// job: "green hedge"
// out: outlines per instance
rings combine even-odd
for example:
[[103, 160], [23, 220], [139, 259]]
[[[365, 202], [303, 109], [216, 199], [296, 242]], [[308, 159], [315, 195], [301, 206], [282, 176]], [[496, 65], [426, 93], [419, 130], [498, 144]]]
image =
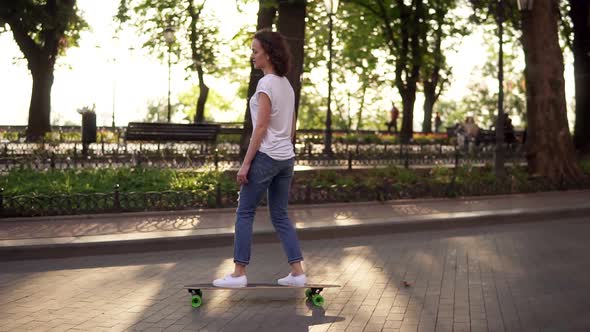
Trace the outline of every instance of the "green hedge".
[[180, 190], [187, 190], [210, 191], [214, 190], [217, 184], [221, 185], [222, 190], [233, 190], [238, 188], [229, 177], [220, 172], [186, 172], [167, 169], [143, 168], [119, 168], [115, 169], [52, 170], [43, 171], [25, 170], [15, 170], [6, 175], [0, 177], [0, 184], [5, 190], [5, 194], [16, 195], [30, 194], [37, 195], [112, 192], [115, 185], [119, 184], [121, 192], [138, 192]]
[[[35, 195], [105, 193], [112, 192], [115, 185], [119, 184], [121, 192], [197, 191], [205, 193], [213, 192], [218, 185], [222, 192], [234, 192], [239, 189], [235, 181], [235, 172], [206, 171], [202, 172], [137, 167], [133, 168], [64, 170], [47, 170], [43, 171], [27, 170], [14, 170], [0, 177], [0, 187], [4, 187], [4, 193], [10, 195]], [[309, 184], [315, 187], [346, 186], [351, 187], [358, 185], [371, 188], [378, 188], [385, 185], [433, 185], [453, 183], [458, 185], [475, 186], [494, 186], [497, 182], [492, 166], [474, 167], [466, 165], [456, 168], [435, 167], [428, 169], [407, 169], [393, 166], [381, 168], [346, 171], [320, 170], [298, 172], [294, 178], [294, 186], [305, 186]], [[525, 185], [529, 180], [525, 168], [521, 167], [514, 167], [506, 169], [512, 183]], [[590, 161], [586, 161], [581, 165], [585, 172], [590, 175]]]

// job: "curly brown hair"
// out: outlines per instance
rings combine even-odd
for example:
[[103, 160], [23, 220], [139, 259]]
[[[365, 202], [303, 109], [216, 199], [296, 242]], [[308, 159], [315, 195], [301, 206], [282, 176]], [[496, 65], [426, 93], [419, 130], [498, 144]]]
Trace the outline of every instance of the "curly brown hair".
[[284, 36], [278, 32], [274, 32], [268, 29], [263, 29], [255, 33], [254, 38], [259, 41], [263, 49], [268, 56], [278, 76], [284, 76], [289, 72], [291, 64], [291, 55], [289, 47]]

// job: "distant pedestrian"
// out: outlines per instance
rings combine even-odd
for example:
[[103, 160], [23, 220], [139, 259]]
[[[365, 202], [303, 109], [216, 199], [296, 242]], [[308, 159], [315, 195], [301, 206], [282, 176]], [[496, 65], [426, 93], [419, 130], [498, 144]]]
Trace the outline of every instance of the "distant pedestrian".
[[475, 120], [472, 116], [468, 116], [470, 117], [467, 117], [463, 126], [466, 138], [470, 141], [474, 142], [477, 138], [479, 134], [480, 130], [479, 126], [476, 124]]
[[465, 141], [465, 148], [472, 152], [473, 146], [477, 144], [480, 132], [480, 128], [476, 123], [474, 118], [471, 116], [467, 117], [463, 126], [464, 135]]
[[435, 114], [434, 125], [435, 129], [435, 133], [439, 133], [440, 127], [442, 123], [442, 121], [439, 112], [436, 112]]
[[514, 131], [514, 127], [512, 123], [512, 120], [509, 115], [505, 113], [504, 116], [504, 120], [503, 127], [505, 142], [506, 143], [510, 145], [516, 142], [516, 137]]
[[268, 30], [260, 30], [253, 37], [251, 59], [255, 68], [262, 70], [264, 74], [257, 86], [256, 91], [249, 101], [254, 129], [244, 160], [237, 174], [237, 182], [241, 185], [240, 189], [235, 227], [234, 246], [234, 272], [220, 279], [213, 280], [213, 284], [218, 287], [247, 287], [246, 268], [250, 261], [254, 217], [257, 206], [266, 192], [272, 223], [282, 243], [291, 271], [286, 277], [278, 279], [277, 283], [281, 285], [303, 286], [307, 281], [301, 264], [303, 258], [295, 228], [287, 213], [290, 187], [294, 169], [294, 151], [292, 142], [295, 132], [295, 102], [293, 89], [285, 75], [288, 71], [290, 60], [289, 48], [283, 36], [279, 33]]
[[397, 133], [398, 132], [397, 123], [399, 116], [399, 111], [395, 105], [394, 103], [390, 112], [390, 122], [387, 123], [386, 122], [388, 130], [387, 128], [388, 133], [391, 133], [391, 129], [392, 127], [394, 128], [394, 132]]

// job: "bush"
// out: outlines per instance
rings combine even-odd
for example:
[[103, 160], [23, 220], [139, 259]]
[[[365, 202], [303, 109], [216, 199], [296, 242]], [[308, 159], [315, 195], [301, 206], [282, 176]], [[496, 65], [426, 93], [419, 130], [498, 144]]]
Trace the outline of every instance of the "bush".
[[[235, 172], [208, 171], [200, 172], [138, 167], [134, 168], [65, 170], [47, 170], [43, 171], [27, 170], [13, 170], [6, 174], [0, 176], [0, 187], [5, 188], [5, 195], [40, 195], [94, 193], [110, 193], [118, 183], [120, 192], [143, 192], [190, 191], [205, 195], [213, 194], [219, 187], [223, 193], [235, 193], [240, 189], [235, 180]], [[430, 192], [430, 188], [445, 186], [451, 183], [454, 177], [455, 185], [477, 189], [482, 193], [492, 192], [499, 183], [491, 166], [479, 167], [466, 165], [456, 168], [435, 167], [427, 170], [409, 169], [392, 166], [385, 168], [345, 171], [326, 170], [305, 172], [294, 176], [294, 187], [303, 187], [309, 184], [316, 188], [320, 187], [324, 188], [345, 187], [353, 188], [362, 187], [374, 194], [382, 188], [388, 187], [415, 193], [416, 197], [429, 197], [437, 194]], [[507, 168], [508, 177], [516, 191], [529, 187], [532, 183], [524, 167]], [[590, 170], [590, 164], [587, 160], [582, 166], [586, 173]], [[470, 194], [478, 194], [477, 190]]]
[[13, 142], [18, 141], [22, 134], [17, 131], [1, 130], [0, 131], [0, 141], [4, 141]]
[[354, 184], [355, 182], [354, 178], [348, 174], [331, 170], [324, 171], [317, 171], [309, 175], [312, 178], [306, 177], [295, 177], [296, 183], [302, 182], [309, 183], [314, 187], [327, 187], [335, 185], [340, 186], [346, 185], [349, 186]]
[[217, 143], [239, 144], [240, 144], [241, 139], [241, 135], [237, 134], [219, 134], [217, 138]]

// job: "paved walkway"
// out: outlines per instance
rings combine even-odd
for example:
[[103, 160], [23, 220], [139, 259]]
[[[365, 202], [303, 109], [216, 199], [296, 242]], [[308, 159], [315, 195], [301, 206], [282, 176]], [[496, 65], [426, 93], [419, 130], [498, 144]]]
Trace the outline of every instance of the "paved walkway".
[[[588, 216], [535, 223], [486, 226], [302, 241], [306, 270], [311, 282], [338, 283], [343, 287], [323, 291], [326, 301], [323, 309], [309, 306], [301, 290], [249, 291], [204, 291], [204, 304], [198, 309], [191, 308], [184, 284], [211, 280], [232, 270], [231, 246], [226, 247], [8, 262], [0, 262], [0, 331], [97, 331], [310, 332], [504, 331], [590, 331], [590, 249]], [[287, 273], [289, 269], [279, 243], [255, 243], [248, 272], [249, 282], [269, 282]], [[411, 281], [412, 287], [403, 287], [402, 279]], [[457, 201], [455, 205], [464, 206], [472, 203]]]
[[[181, 249], [231, 245], [233, 239], [234, 209], [219, 209], [168, 212], [29, 218], [0, 219], [0, 260], [116, 253]], [[340, 236], [378, 234], [385, 232], [411, 231], [418, 229], [437, 229], [465, 225], [476, 225], [533, 221], [568, 216], [584, 216], [590, 214], [590, 191], [565, 191], [557, 192], [516, 195], [476, 197], [457, 199], [435, 199], [316, 205], [293, 205], [289, 211], [302, 239], [332, 238]], [[276, 237], [265, 208], [259, 208], [254, 230], [256, 242], [275, 242]]]

